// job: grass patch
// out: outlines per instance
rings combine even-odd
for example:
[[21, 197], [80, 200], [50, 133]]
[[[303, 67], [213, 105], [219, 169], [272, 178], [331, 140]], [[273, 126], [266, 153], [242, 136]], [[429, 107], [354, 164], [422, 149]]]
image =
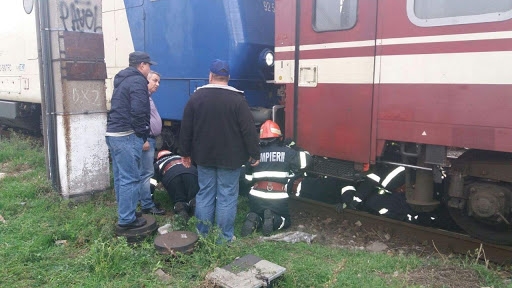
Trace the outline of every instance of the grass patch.
[[[237, 240], [229, 245], [216, 245], [217, 236], [214, 232], [205, 238], [201, 238], [193, 254], [174, 257], [158, 254], [153, 246], [153, 236], [136, 245], [127, 244], [125, 238], [114, 237], [114, 226], [117, 219], [114, 191], [108, 191], [85, 203], [77, 203], [65, 200], [52, 190], [46, 178], [44, 155], [40, 144], [15, 135], [10, 140], [0, 139], [0, 172], [7, 173], [7, 177], [0, 181], [0, 213], [7, 223], [0, 222], [0, 287], [160, 287], [166, 285], [173, 287], [206, 287], [205, 276], [216, 267], [227, 265], [236, 258], [248, 254], [253, 254], [287, 268], [283, 277], [275, 281], [274, 287], [415, 287], [404, 277], [395, 277], [394, 275], [405, 275], [426, 265], [437, 267], [446, 264], [415, 257], [376, 254], [322, 246], [317, 244], [308, 245], [304, 243], [260, 242], [256, 236]], [[483, 286], [501, 287], [502, 280], [482, 265], [475, 265], [461, 262], [479, 275]], [[157, 216], [158, 224], [172, 223], [175, 228], [194, 231], [194, 217], [188, 225], [169, 216]], [[236, 235], [240, 235], [241, 226], [248, 207], [246, 198], [241, 197], [236, 222]], [[164, 191], [156, 191], [156, 198], [167, 210], [173, 209]], [[154, 274], [160, 268], [172, 277], [169, 283], [164, 283]], [[59, 240], [65, 240], [65, 244], [57, 244]]]

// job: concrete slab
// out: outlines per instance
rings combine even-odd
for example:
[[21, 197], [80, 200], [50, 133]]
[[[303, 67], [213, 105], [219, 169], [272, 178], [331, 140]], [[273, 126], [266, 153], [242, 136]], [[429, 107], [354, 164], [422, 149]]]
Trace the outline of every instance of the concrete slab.
[[206, 277], [208, 280], [216, 285], [227, 288], [249, 288], [266, 287], [270, 286], [270, 282], [283, 274], [286, 270], [286, 268], [253, 255], [247, 255], [237, 259], [232, 263], [221, 268], [217, 267], [213, 272], [209, 273]]

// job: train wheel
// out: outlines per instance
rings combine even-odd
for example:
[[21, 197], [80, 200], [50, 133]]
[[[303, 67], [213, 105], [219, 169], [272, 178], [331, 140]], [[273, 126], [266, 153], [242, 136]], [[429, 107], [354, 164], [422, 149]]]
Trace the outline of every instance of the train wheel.
[[512, 230], [508, 227], [495, 227], [481, 223], [469, 216], [464, 214], [461, 210], [453, 208], [449, 208], [450, 215], [457, 225], [461, 228], [471, 236], [475, 238], [479, 239], [485, 242], [500, 245], [512, 245]]

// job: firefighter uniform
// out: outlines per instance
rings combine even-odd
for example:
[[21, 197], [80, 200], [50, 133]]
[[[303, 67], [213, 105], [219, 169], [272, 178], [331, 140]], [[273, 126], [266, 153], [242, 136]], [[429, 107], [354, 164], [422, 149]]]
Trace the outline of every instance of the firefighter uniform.
[[[254, 184], [251, 188], [248, 195], [250, 211], [246, 218], [242, 231], [242, 236], [246, 236], [251, 233], [263, 223], [263, 234], [268, 236], [273, 231], [287, 228], [291, 225], [288, 203], [288, 184], [293, 177], [295, 172], [305, 168], [312, 162], [312, 158], [307, 151], [297, 151], [289, 147], [283, 145], [279, 139], [281, 135], [279, 127], [276, 123], [269, 120], [261, 126], [260, 137], [262, 141], [260, 144], [260, 164], [254, 167], [246, 164], [246, 179]], [[266, 133], [267, 130], [274, 133]]]
[[194, 165], [187, 169], [182, 163], [181, 156], [173, 154], [169, 151], [163, 150], [158, 153], [157, 160], [154, 165], [155, 171], [154, 176], [155, 178], [153, 184], [161, 181], [174, 205], [174, 213], [180, 215], [187, 220], [194, 213], [195, 201], [195, 197], [199, 190], [197, 168]]
[[406, 202], [405, 193], [398, 192], [399, 187], [403, 185], [404, 180], [403, 175], [404, 167], [399, 166], [393, 169], [387, 169], [383, 171], [378, 170], [380, 174], [386, 175], [384, 178], [374, 173], [367, 174], [364, 179], [355, 186], [346, 186], [341, 189], [343, 208], [348, 207], [348, 208], [360, 210], [394, 219], [407, 221], [414, 213], [410, 207]]
[[311, 175], [306, 176], [295, 180], [294, 186], [292, 192], [296, 197], [300, 197], [309, 199], [333, 205], [341, 202], [342, 198], [339, 192], [340, 190], [351, 182], [342, 180], [332, 177]]

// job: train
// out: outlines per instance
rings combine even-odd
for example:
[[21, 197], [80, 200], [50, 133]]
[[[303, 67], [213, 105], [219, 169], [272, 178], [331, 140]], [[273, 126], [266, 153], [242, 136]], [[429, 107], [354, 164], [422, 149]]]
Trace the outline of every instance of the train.
[[[470, 235], [489, 243], [512, 245], [512, 126], [507, 111], [512, 107], [512, 79], [506, 72], [512, 59], [512, 0], [456, 0], [445, 1], [415, 0], [274, 0], [264, 1], [222, 0], [217, 1], [118, 0], [102, 2], [102, 28], [105, 50], [107, 98], [112, 92], [112, 76], [127, 65], [128, 52], [144, 49], [160, 64], [154, 67], [162, 76], [161, 86], [154, 99], [164, 122], [163, 145], [175, 148], [183, 107], [194, 90], [207, 82], [207, 67], [213, 58], [227, 59], [232, 68], [230, 85], [244, 91], [258, 123], [270, 117], [279, 123], [285, 135], [314, 156], [314, 162], [307, 172], [353, 181], [357, 181], [382, 165], [405, 167], [404, 188], [408, 204], [416, 211], [427, 212], [442, 207], [448, 209], [453, 220]], [[0, 77], [7, 81], [0, 83], [0, 120], [5, 124], [37, 128], [41, 107], [35, 37], [20, 37], [20, 32], [4, 32], [1, 39], [14, 39], [0, 44]], [[33, 14], [22, 10], [21, 3], [18, 12], [3, 10], [3, 28], [22, 27], [28, 31], [33, 28], [21, 20], [35, 22]], [[436, 196], [434, 192], [435, 183], [443, 185], [442, 195]], [[86, 6], [88, 1], [67, 1]]]
[[[164, 122], [163, 135], [168, 148], [175, 147], [174, 136], [180, 128], [173, 123], [181, 121], [184, 105], [197, 87], [207, 84], [209, 63], [217, 58], [227, 60], [231, 67], [230, 84], [243, 91], [255, 114], [268, 115], [270, 108], [279, 102], [276, 89], [272, 83], [273, 73], [274, 14], [269, 8], [274, 2], [240, 1], [225, 0], [206, 3], [200, 0], [184, 1], [156, 1], [128, 0], [102, 1], [101, 9], [89, 1], [62, 0], [58, 2], [59, 11], [55, 18], [62, 19], [63, 29], [67, 31], [94, 32], [103, 34], [106, 71], [106, 105], [109, 110], [114, 76], [128, 65], [128, 54], [133, 51], [146, 51], [159, 64], [152, 68], [161, 75], [160, 89], [153, 99]], [[1, 45], [0, 64], [0, 116], [1, 124], [11, 127], [17, 127], [36, 132], [41, 130], [41, 95], [37, 35], [37, 20], [33, 2], [30, 11], [27, 11], [19, 0], [17, 4], [6, 4], [2, 12], [2, 28], [0, 32], [2, 39], [11, 39]], [[96, 21], [101, 16], [102, 24]]]
[[[508, 245], [512, 244], [512, 203], [511, 176], [512, 128], [507, 111], [512, 105], [512, 79], [506, 75], [512, 57], [512, 1], [455, 0], [445, 1], [417, 0], [329, 0], [325, 1], [275, 0], [275, 82], [285, 85], [285, 131], [301, 147], [316, 155], [312, 171], [341, 178], [353, 179], [364, 173], [369, 165], [374, 167], [382, 163], [406, 167], [405, 188], [407, 203], [417, 211], [431, 211], [443, 204], [457, 224], [469, 234], [486, 242]], [[446, 186], [441, 197], [434, 197], [434, 182], [442, 183]], [[398, 151], [390, 159], [382, 156], [387, 149]]]

